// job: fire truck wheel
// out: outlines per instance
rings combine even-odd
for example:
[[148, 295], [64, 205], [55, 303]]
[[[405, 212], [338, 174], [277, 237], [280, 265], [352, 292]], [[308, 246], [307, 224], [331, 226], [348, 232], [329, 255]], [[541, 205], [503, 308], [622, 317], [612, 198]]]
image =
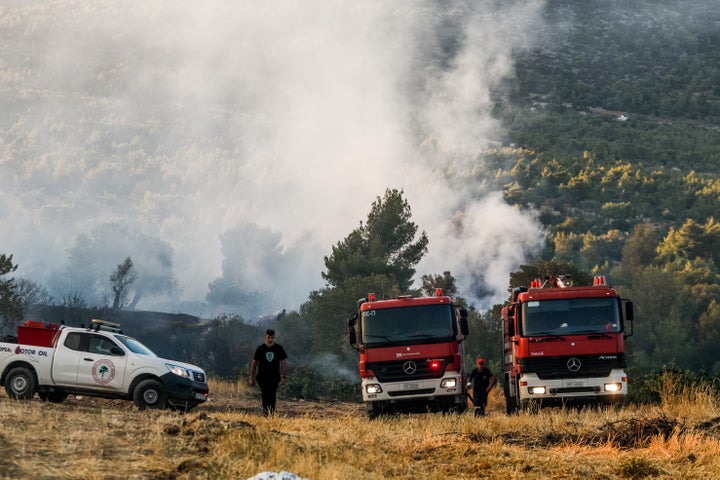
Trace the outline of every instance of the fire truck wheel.
[[165, 409], [167, 406], [167, 396], [163, 386], [159, 381], [152, 379], [147, 379], [140, 382], [135, 389], [133, 393], [133, 398], [134, 402], [139, 409], [142, 410], [149, 408], [154, 409]]
[[381, 404], [374, 402], [366, 402], [366, 412], [368, 420], [374, 420], [380, 416], [384, 413], [384, 409]]
[[8, 397], [20, 400], [28, 399], [32, 398], [36, 390], [36, 381], [33, 371], [24, 367], [16, 367], [7, 374], [5, 381], [5, 387]]
[[509, 388], [509, 387], [506, 381], [503, 386], [504, 394], [506, 402], [506, 413], [507, 415], [511, 415], [515, 413], [514, 397], [510, 397]]

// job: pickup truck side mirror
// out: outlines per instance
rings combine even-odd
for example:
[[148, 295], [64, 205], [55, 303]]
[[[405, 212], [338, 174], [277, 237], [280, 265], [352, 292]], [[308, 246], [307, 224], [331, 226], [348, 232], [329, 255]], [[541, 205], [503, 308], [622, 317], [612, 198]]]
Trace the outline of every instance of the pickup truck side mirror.
[[111, 355], [120, 356], [124, 356], [125, 354], [124, 350], [121, 348], [117, 346], [113, 346], [112, 348], [111, 346], [110, 353]]

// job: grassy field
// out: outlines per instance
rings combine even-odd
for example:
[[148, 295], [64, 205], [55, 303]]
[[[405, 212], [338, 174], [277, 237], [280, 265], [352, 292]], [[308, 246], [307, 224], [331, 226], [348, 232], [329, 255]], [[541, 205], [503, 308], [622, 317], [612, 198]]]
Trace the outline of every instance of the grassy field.
[[312, 480], [347, 479], [476, 479], [480, 478], [527, 479], [627, 479], [660, 478], [709, 479], [720, 478], [720, 400], [701, 390], [677, 391], [669, 380], [661, 405], [592, 411], [543, 410], [537, 415], [505, 416], [503, 394], [497, 389], [493, 392], [488, 416], [425, 414], [391, 416], [368, 422], [361, 404], [324, 401], [315, 402], [280, 400], [276, 417], [266, 419], [261, 415], [258, 394], [241, 385], [211, 384], [211, 401], [188, 414], [137, 410], [130, 402], [71, 397], [60, 406], [36, 400], [17, 403], [0, 394], [0, 479], [245, 479], [265, 471], [287, 471]]

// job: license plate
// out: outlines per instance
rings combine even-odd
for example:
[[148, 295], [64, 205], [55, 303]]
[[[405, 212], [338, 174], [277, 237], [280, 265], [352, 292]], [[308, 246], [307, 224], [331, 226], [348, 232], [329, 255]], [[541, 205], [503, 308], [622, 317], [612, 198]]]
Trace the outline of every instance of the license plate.
[[206, 396], [204, 394], [198, 393], [196, 391], [195, 395], [195, 399], [200, 400], [206, 400]]
[[419, 389], [419, 383], [407, 383], [403, 384], [403, 390], [414, 390]]
[[572, 387], [570, 388], [577, 387], [584, 387], [586, 383], [582, 382], [568, 382], [566, 383], [567, 387]]

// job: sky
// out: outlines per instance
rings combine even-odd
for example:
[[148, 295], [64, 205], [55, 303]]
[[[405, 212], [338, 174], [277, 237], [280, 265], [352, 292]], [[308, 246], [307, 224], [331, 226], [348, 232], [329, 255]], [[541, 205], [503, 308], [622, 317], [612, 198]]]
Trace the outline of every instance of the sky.
[[[311, 291], [322, 287], [323, 257], [367, 217], [372, 202], [390, 188], [402, 189], [412, 209], [412, 219], [429, 237], [429, 252], [417, 267], [417, 277], [449, 270], [457, 279], [459, 294], [479, 306], [505, 301], [510, 273], [542, 245], [543, 233], [533, 214], [507, 205], [488, 180], [494, 172], [482, 172], [482, 150], [502, 140], [502, 128], [490, 116], [491, 90], [513, 75], [513, 55], [534, 43], [533, 33], [542, 23], [541, 1], [433, 1], [313, 0], [174, 2], [146, 1], [5, 1], [0, 2], [0, 253], [12, 254], [19, 267], [15, 275], [47, 286], [56, 299], [67, 294], [72, 256], [83, 258], [78, 239], [112, 223], [133, 234], [135, 239], [156, 239], [170, 247], [177, 289], [171, 298], [144, 298], [137, 308], [152, 309], [205, 301], [209, 284], [223, 275], [223, 262], [233, 259], [235, 271], [257, 272], [258, 288], [285, 292], [289, 309], [299, 306]], [[246, 245], [233, 255], [222, 241], [247, 228], [265, 231], [293, 260], [283, 275], [262, 275], [264, 244]], [[107, 247], [107, 273], [124, 260], [123, 252]], [[128, 255], [141, 258], [138, 242], [128, 242]]]

